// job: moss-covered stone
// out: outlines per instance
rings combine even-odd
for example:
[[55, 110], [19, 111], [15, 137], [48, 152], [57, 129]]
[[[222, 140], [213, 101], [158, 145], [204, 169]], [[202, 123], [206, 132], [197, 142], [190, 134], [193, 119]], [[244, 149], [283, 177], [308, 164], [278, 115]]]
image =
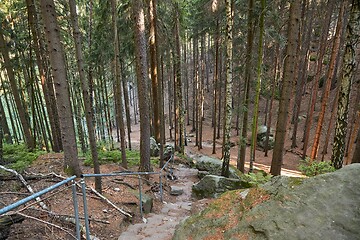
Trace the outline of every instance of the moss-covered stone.
[[360, 239], [360, 182], [356, 180], [360, 174], [360, 164], [353, 164], [335, 172], [305, 179], [299, 179], [284, 177], [275, 177], [269, 182], [261, 186], [243, 190], [228, 191], [215, 200], [205, 209], [196, 215], [192, 216], [178, 226], [173, 239], [179, 240], [190, 239], [194, 240], [213, 239], [272, 239], [276, 240], [303, 239], [315, 240], [320, 239]]

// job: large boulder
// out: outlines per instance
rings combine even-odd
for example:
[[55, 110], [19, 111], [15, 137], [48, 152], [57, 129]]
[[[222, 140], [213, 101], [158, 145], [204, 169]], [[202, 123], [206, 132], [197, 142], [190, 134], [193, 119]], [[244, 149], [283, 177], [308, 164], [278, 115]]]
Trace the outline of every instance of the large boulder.
[[150, 137], [150, 155], [151, 157], [155, 157], [159, 156], [159, 153], [160, 149], [156, 141], [153, 137]]
[[182, 222], [177, 228], [173, 239], [177, 240], [186, 239], [198, 240], [203, 239], [272, 239], [276, 240], [301, 239], [313, 240], [322, 239], [338, 240], [353, 239], [360, 239], [360, 181], [357, 180], [360, 174], [360, 164], [352, 164], [335, 172], [321, 175], [307, 179], [302, 179], [283, 177], [275, 177], [269, 182], [260, 187], [241, 190], [229, 191], [211, 203], [208, 208]]
[[206, 176], [202, 178], [199, 182], [193, 185], [192, 190], [193, 195], [197, 197], [198, 198], [216, 198], [225, 192], [231, 190], [246, 188], [250, 187], [250, 184], [239, 179], [231, 178], [226, 178], [221, 176], [213, 175], [206, 175]]
[[[222, 165], [223, 164], [221, 160], [214, 158], [213, 158], [206, 156], [201, 156], [201, 157], [194, 159], [195, 163], [195, 167], [200, 171], [205, 171], [212, 175], [216, 175], [220, 176], [221, 175]], [[238, 170], [230, 165], [230, 173], [229, 178], [241, 179], [243, 174]]]

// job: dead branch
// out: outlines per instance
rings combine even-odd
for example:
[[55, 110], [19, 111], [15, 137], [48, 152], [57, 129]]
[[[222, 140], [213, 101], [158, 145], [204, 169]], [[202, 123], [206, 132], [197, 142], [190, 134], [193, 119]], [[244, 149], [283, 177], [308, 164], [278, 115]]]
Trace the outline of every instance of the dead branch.
[[[49, 216], [59, 220], [64, 221], [67, 223], [71, 223], [75, 224], [75, 219], [74, 217], [70, 215], [58, 214], [54, 212], [36, 208], [32, 207], [29, 209], [36, 211], [47, 213]], [[108, 221], [101, 220], [90, 217], [88, 219], [91, 221], [106, 224], [110, 224], [110, 222]], [[79, 220], [80, 219], [84, 220], [86, 218], [79, 216]], [[80, 228], [83, 228], [81, 225]]]
[[62, 227], [52, 223], [42, 220], [20, 212], [16, 212], [20, 215], [26, 218], [34, 220], [45, 224], [56, 228], [65, 232], [75, 239], [77, 239], [76, 236], [75, 236], [68, 230]]
[[111, 181], [117, 184], [121, 184], [126, 186], [134, 190], [137, 189], [128, 183], [117, 179], [115, 179]]
[[128, 217], [132, 218], [132, 215], [129, 213], [123, 210], [118, 207], [108, 199], [104, 196], [91, 187], [89, 187], [92, 192], [94, 193], [104, 201], [110, 205], [124, 215]]
[[[2, 169], [8, 172], [10, 172], [14, 174], [18, 178], [31, 194], [34, 194], [34, 190], [32, 188], [26, 181], [23, 176], [16, 171], [12, 169], [7, 168], [1, 165], [0, 164], [0, 169]], [[48, 210], [49, 208], [45, 205], [47, 204], [43, 203], [40, 197], [37, 197], [36, 200], [43, 209]]]

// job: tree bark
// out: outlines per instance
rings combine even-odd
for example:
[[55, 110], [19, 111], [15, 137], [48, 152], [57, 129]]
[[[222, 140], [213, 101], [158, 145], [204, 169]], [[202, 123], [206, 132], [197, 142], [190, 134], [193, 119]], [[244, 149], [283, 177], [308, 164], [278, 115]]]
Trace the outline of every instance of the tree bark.
[[69, 92], [69, 88], [66, 74], [64, 54], [60, 40], [60, 30], [57, 23], [55, 7], [53, 0], [40, 0], [41, 7], [41, 11], [45, 27], [45, 33], [47, 40], [51, 66], [52, 74], [54, 78], [55, 88], [57, 99], [57, 108], [60, 113], [59, 118], [62, 137], [62, 141], [64, 149], [64, 170], [66, 174], [80, 176], [82, 173], [79, 164], [74, 125]]
[[326, 78], [324, 93], [322, 97], [321, 110], [319, 116], [315, 133], [315, 136], [310, 157], [311, 161], [316, 159], [317, 157], [322, 128], [328, 101], [331, 85], [331, 80], [334, 74], [336, 61], [339, 50], [343, 26], [343, 17], [347, 1], [342, 1], [340, 8], [337, 25], [336, 28], [336, 32], [334, 37], [334, 41], [329, 65], [329, 69], [327, 75], [327, 80]]
[[35, 148], [35, 140], [33, 135], [31, 131], [31, 126], [30, 126], [28, 113], [25, 111], [25, 107], [21, 100], [14, 72], [10, 61], [9, 50], [6, 42], [4, 38], [4, 33], [1, 25], [0, 27], [0, 50], [3, 56], [4, 62], [4, 66], [6, 70], [8, 77], [11, 89], [19, 115], [20, 120], [25, 138], [25, 142], [29, 150], [31, 150]]
[[122, 91], [122, 87], [121, 80], [122, 82], [120, 71], [119, 41], [117, 31], [117, 17], [116, 4], [116, 0], [112, 0], [111, 5], [112, 3], [112, 17], [114, 32], [114, 51], [115, 55], [114, 64], [114, 73], [116, 89], [116, 99], [117, 104], [116, 109], [117, 117], [117, 121], [120, 132], [120, 145], [121, 149], [122, 167], [127, 168], [126, 150], [125, 137], [125, 128], [123, 116], [123, 103], [122, 98], [123, 96]]
[[358, 49], [360, 36], [360, 4], [359, 0], [353, 0], [351, 5], [350, 18], [347, 26], [346, 31], [347, 36], [345, 42], [345, 46], [340, 83], [340, 92], [338, 101], [337, 116], [337, 120], [335, 124], [335, 132], [333, 148], [331, 160], [333, 166], [337, 169], [341, 168], [343, 164], [343, 160], [345, 151], [348, 117], [349, 103], [349, 98], [352, 82], [353, 77], [357, 66], [356, 57], [356, 50]]
[[301, 9], [301, 3], [297, 0], [293, 0], [290, 5], [290, 9], [288, 27], [288, 40], [286, 48], [286, 56], [284, 68], [283, 83], [279, 104], [278, 118], [277, 122], [275, 139], [275, 143], [271, 166], [270, 170], [271, 174], [276, 176], [281, 174], [281, 168], [283, 161], [283, 156], [284, 146], [287, 129], [288, 115], [292, 89], [294, 84], [294, 76], [296, 56], [298, 41], [298, 34], [300, 21]]
[[304, 134], [304, 138], [303, 151], [302, 158], [305, 159], [307, 152], [309, 141], [309, 137], [312, 125], [313, 118], [317, 97], [319, 85], [319, 81], [321, 77], [323, 64], [323, 59], [325, 54], [327, 43], [327, 38], [331, 21], [331, 16], [335, 5], [335, 1], [331, 0], [332, 1], [328, 1], [326, 14], [323, 25], [319, 53], [317, 59], [317, 67], [315, 77], [313, 81], [313, 89], [311, 97], [311, 102], [309, 111], [307, 115], [305, 129]]
[[251, 73], [252, 59], [253, 39], [254, 37], [253, 16], [254, 0], [248, 0], [248, 7], [247, 38], [245, 71], [244, 100], [244, 105], [243, 107], [244, 111], [243, 116], [243, 121], [241, 135], [239, 138], [240, 150], [238, 158], [239, 158], [239, 163], [237, 167], [240, 171], [244, 172], [245, 159], [246, 149], [247, 129], [248, 123], [248, 115], [249, 101], [250, 87]]
[[225, 110], [224, 119], [224, 130], [223, 155], [222, 176], [229, 177], [230, 153], [230, 147], [231, 149], [230, 142], [231, 129], [232, 109], [232, 72], [233, 68], [232, 67], [233, 35], [233, 21], [232, 0], [225, 0], [226, 16], [226, 37], [225, 41], [226, 51], [226, 78], [225, 105], [224, 112]]
[[255, 161], [255, 153], [257, 141], [257, 134], [258, 116], [259, 102], [261, 87], [262, 68], [263, 48], [264, 23], [264, 19], [266, 8], [265, 10], [266, 5], [265, 0], [261, 0], [261, 11], [259, 27], [259, 40], [258, 53], [257, 74], [257, 78], [256, 93], [254, 107], [253, 119], [252, 128], [251, 151], [250, 152], [250, 163], [249, 172], [253, 172], [253, 164]]
[[[86, 123], [87, 127], [91, 153], [92, 159], [94, 166], [94, 174], [100, 174], [100, 166], [98, 157], [97, 146], [95, 136], [94, 121], [93, 116], [92, 105], [89, 92], [89, 85], [85, 75], [84, 63], [82, 49], [81, 39], [82, 39], [80, 30], [78, 24], [78, 19], [76, 9], [76, 4], [75, 0], [69, 0], [71, 18], [72, 22], [73, 32], [74, 42], [75, 40], [76, 55], [78, 68], [84, 102]], [[95, 188], [100, 194], [102, 190], [101, 183], [101, 177], [95, 177]]]
[[140, 117], [140, 164], [139, 171], [150, 171], [151, 168], [150, 163], [150, 128], [148, 87], [147, 58], [145, 28], [144, 13], [142, 1], [133, 0], [133, 10], [135, 34], [135, 50], [136, 66], [137, 80], [139, 101]]

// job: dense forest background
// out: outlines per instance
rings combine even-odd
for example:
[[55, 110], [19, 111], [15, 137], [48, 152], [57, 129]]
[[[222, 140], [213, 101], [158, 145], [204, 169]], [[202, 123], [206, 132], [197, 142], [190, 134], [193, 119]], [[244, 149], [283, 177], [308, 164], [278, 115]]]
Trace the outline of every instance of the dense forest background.
[[[160, 144], [160, 164], [163, 164], [163, 143], [174, 141], [176, 151], [183, 153], [190, 131], [194, 134], [196, 147], [202, 149], [204, 124], [211, 124], [213, 152], [217, 141], [222, 141], [223, 175], [228, 176], [230, 148], [238, 146], [237, 168], [245, 172], [245, 162], [250, 162], [250, 172], [256, 157], [255, 150], [260, 143], [266, 154], [272, 154], [271, 174], [280, 175], [284, 152], [293, 150], [309, 162], [326, 161], [336, 168], [352, 162], [360, 162], [360, 93], [358, 72], [360, 21], [359, 1], [311, 0], [262, 0], [258, 1], [250, 0], [164, 0], [78, 1], [28, 0], [24, 1], [6, 0], [0, 3], [0, 34], [1, 126], [0, 142], [8, 144], [24, 143], [31, 152], [37, 149], [58, 152], [64, 151], [64, 169], [69, 174], [81, 175], [78, 154], [90, 151], [95, 173], [100, 173], [97, 146], [101, 143], [121, 150], [123, 167], [127, 167], [126, 148], [131, 149], [131, 127], [140, 123], [140, 171], [150, 171], [150, 135]], [[244, 154], [250, 146], [250, 156]], [[283, 146], [291, 142], [289, 150]], [[102, 184], [98, 179], [97, 188]], [[264, 134], [259, 137], [260, 129]]]

